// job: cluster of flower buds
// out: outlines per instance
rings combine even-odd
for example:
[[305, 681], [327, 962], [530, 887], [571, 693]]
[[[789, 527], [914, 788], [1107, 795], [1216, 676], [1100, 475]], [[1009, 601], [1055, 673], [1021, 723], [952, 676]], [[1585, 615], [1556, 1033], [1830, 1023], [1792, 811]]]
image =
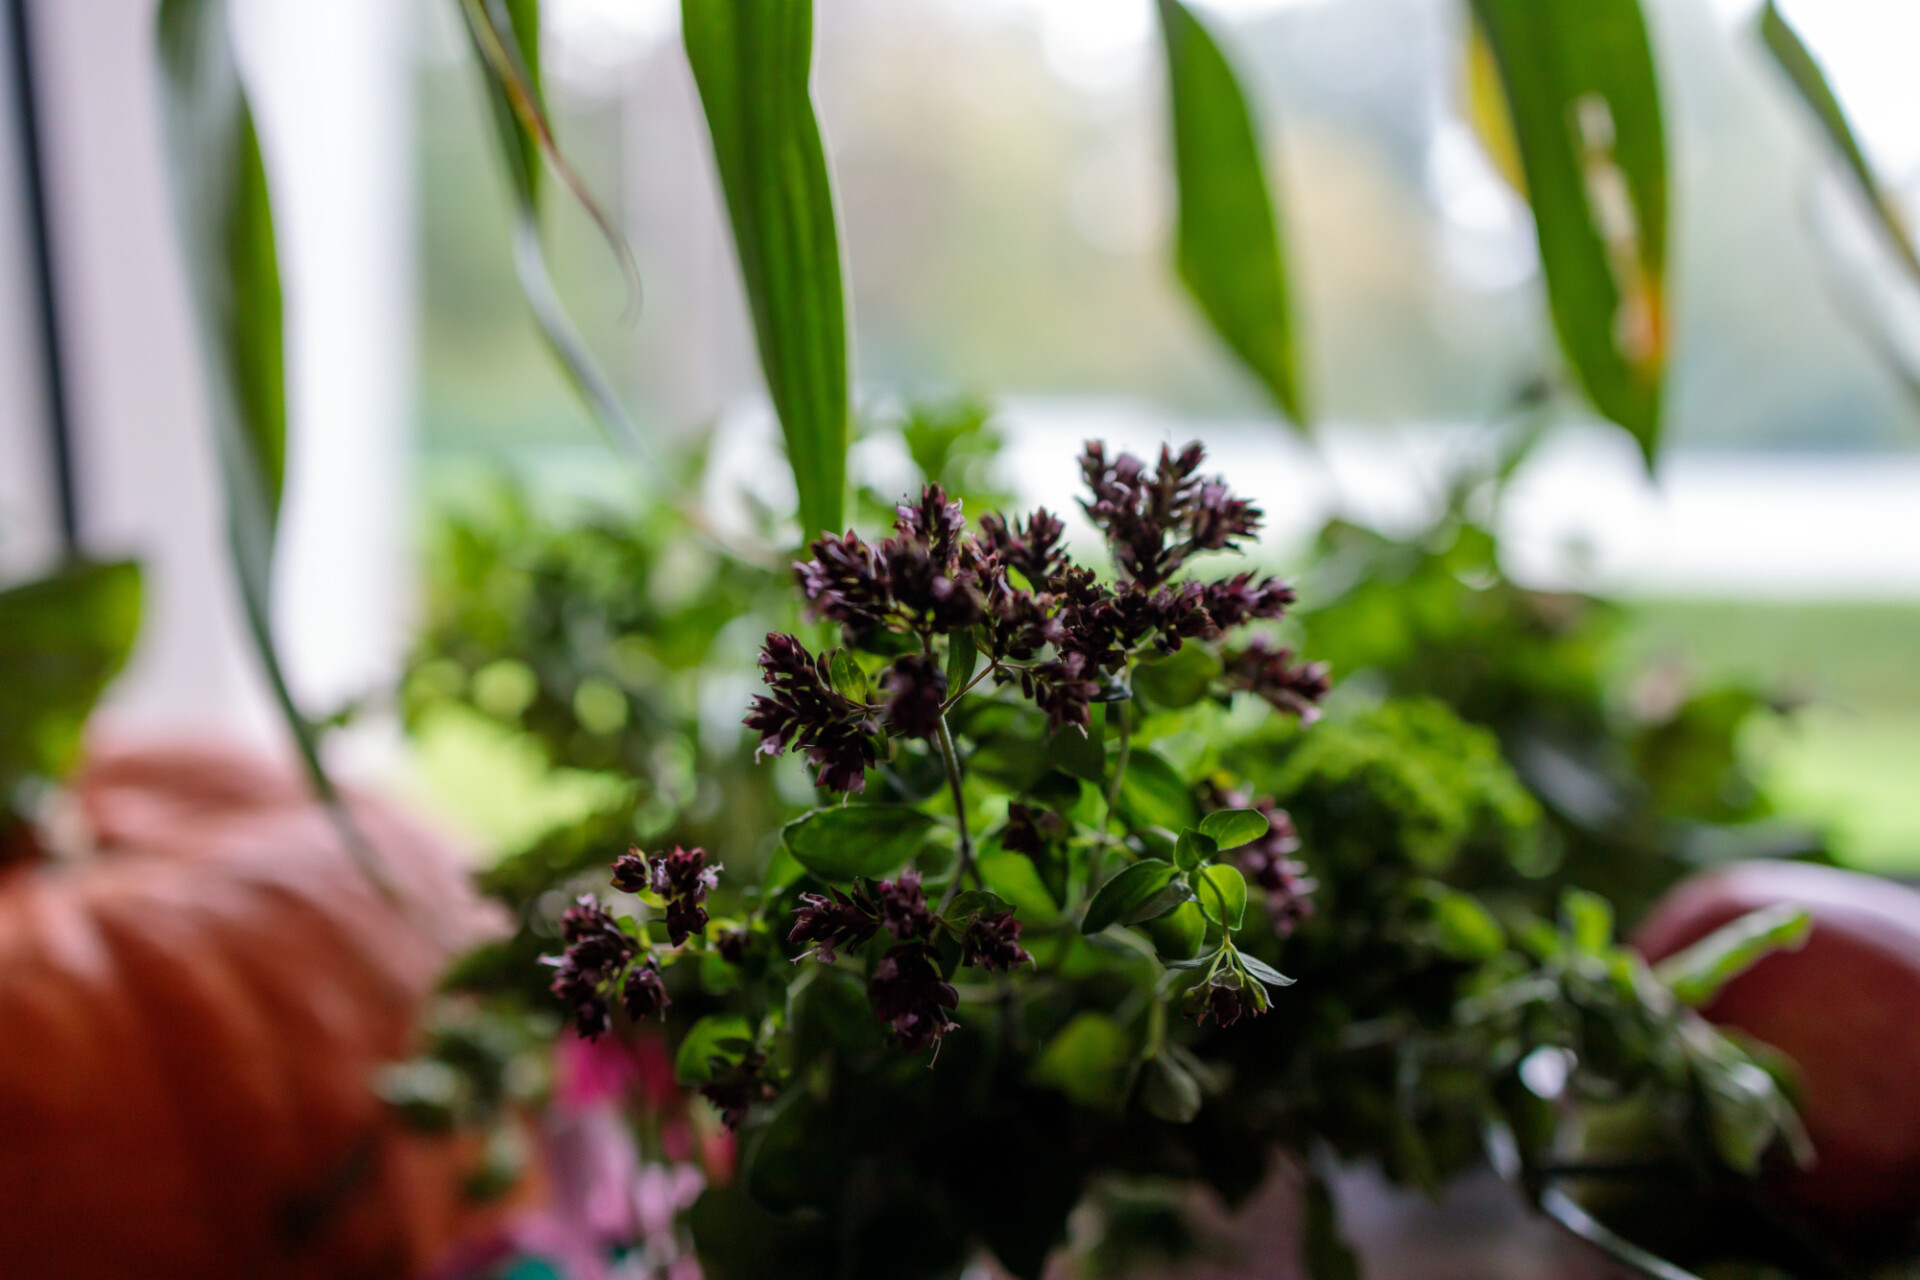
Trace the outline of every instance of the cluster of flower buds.
[[1258, 532], [1263, 512], [1247, 502], [1231, 495], [1220, 478], [1204, 479], [1197, 474], [1205, 452], [1198, 443], [1190, 444], [1176, 456], [1163, 446], [1157, 467], [1150, 474], [1142, 460], [1126, 453], [1109, 463], [1102, 443], [1089, 442], [1081, 458], [1081, 474], [1092, 496], [1081, 503], [1090, 520], [1106, 535], [1121, 571], [1133, 582], [1152, 589], [1165, 581], [1195, 552], [1237, 549], [1240, 540]]
[[746, 726], [761, 735], [756, 755], [776, 755], [792, 747], [803, 750], [817, 771], [817, 783], [825, 789], [846, 792], [862, 792], [866, 768], [878, 760], [877, 737], [880, 727], [872, 708], [834, 688], [828, 655], [812, 655], [794, 636], [770, 633], [758, 662], [771, 693], [756, 697], [745, 720]]
[[1021, 927], [1010, 911], [975, 910], [963, 927], [934, 913], [927, 905], [919, 873], [908, 869], [892, 882], [859, 882], [850, 894], [829, 887], [826, 893], [802, 893], [788, 941], [804, 948], [797, 960], [811, 956], [824, 963], [835, 963], [841, 950], [861, 947], [884, 929], [894, 942], [873, 968], [867, 995], [877, 1015], [895, 1032], [903, 1048], [916, 1052], [936, 1043], [959, 1026], [949, 1014], [958, 1004], [958, 993], [943, 976], [932, 944], [939, 929], [960, 933], [961, 964], [1004, 973], [1032, 958], [1019, 944]]
[[678, 946], [704, 930], [709, 918], [704, 905], [710, 891], [716, 887], [720, 865], [708, 865], [705, 849], [686, 850], [677, 846], [670, 851], [649, 857], [636, 848], [614, 860], [612, 881], [616, 889], [633, 894], [650, 893], [665, 901], [665, 919], [671, 945]]
[[[593, 1040], [611, 1028], [613, 998], [617, 997], [630, 1018], [639, 1020], [661, 1013], [672, 1003], [654, 958], [634, 935], [591, 895], [584, 895], [562, 913], [560, 927], [565, 948], [560, 956], [544, 958], [556, 971], [549, 990], [570, 1011], [582, 1036]], [[613, 861], [613, 886], [627, 893], [652, 895], [663, 903], [670, 945], [677, 947], [704, 931], [708, 918], [704, 903], [717, 882], [719, 865], [708, 865], [705, 850], [676, 848], [650, 857], [635, 848]]]
[[[1126, 694], [1121, 680], [1130, 661], [1146, 653], [1173, 654], [1191, 639], [1213, 640], [1254, 620], [1279, 618], [1296, 596], [1281, 580], [1244, 573], [1211, 583], [1171, 580], [1196, 552], [1236, 550], [1260, 528], [1262, 512], [1198, 471], [1205, 454], [1196, 443], [1176, 455], [1163, 448], [1156, 468], [1126, 453], [1110, 461], [1102, 444], [1088, 443], [1080, 466], [1091, 496], [1081, 505], [1111, 546], [1119, 579], [1110, 585], [1065, 554], [1063, 522], [1043, 509], [1023, 521], [988, 514], [970, 536], [959, 505], [934, 484], [898, 508], [894, 534], [872, 545], [852, 532], [818, 539], [795, 572], [813, 615], [841, 624], [848, 646], [884, 651], [918, 640], [918, 650], [897, 658], [879, 680], [884, 702], [867, 702], [864, 682], [836, 682], [829, 654], [814, 655], [789, 634], [769, 635], [759, 663], [770, 692], [755, 699], [745, 724], [760, 735], [759, 753], [805, 752], [823, 789], [863, 791], [865, 770], [878, 760], [882, 735], [933, 738], [951, 697], [945, 669], [934, 657], [935, 638], [965, 635], [1001, 686], [1014, 684], [1047, 715], [1050, 730], [1090, 727], [1093, 702]], [[1297, 714], [1310, 715], [1327, 686], [1324, 667], [1292, 665], [1291, 654], [1256, 641], [1228, 661], [1228, 681]]]
[[[592, 895], [584, 895], [562, 913], [560, 924], [565, 950], [561, 956], [547, 959], [557, 970], [549, 989], [570, 1011], [581, 1036], [592, 1041], [611, 1027], [610, 994], [621, 986], [621, 979], [639, 948], [638, 942], [621, 928], [619, 923]], [[664, 1008], [664, 989], [659, 994]]]
[[1227, 654], [1224, 661], [1226, 680], [1230, 687], [1245, 690], [1263, 698], [1278, 709], [1297, 715], [1303, 724], [1310, 724], [1320, 716], [1319, 703], [1331, 687], [1326, 663], [1295, 663], [1292, 649], [1271, 644], [1263, 637], [1255, 637], [1246, 647]]
[[1189, 989], [1183, 999], [1186, 1013], [1202, 1024], [1210, 1017], [1223, 1029], [1233, 1026], [1244, 1017], [1257, 1017], [1270, 1007], [1270, 998], [1264, 984], [1230, 966], [1223, 966], [1203, 982]]

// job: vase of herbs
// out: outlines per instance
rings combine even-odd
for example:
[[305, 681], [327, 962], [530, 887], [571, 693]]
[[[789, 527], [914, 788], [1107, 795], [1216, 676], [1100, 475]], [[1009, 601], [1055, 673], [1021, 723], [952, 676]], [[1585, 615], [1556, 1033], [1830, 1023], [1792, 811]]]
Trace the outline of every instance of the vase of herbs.
[[[597, 1228], [585, 1252], [647, 1273], [716, 1277], [941, 1277], [977, 1264], [1037, 1278], [1052, 1264], [1117, 1269], [1206, 1242], [1194, 1206], [1227, 1214], [1279, 1180], [1288, 1222], [1249, 1274], [1355, 1275], [1326, 1177], [1343, 1159], [1373, 1161], [1391, 1182], [1427, 1190], [1494, 1162], [1530, 1200], [1551, 1192], [1583, 1106], [1630, 1103], [1659, 1118], [1663, 1156], [1702, 1185], [1738, 1184], [1797, 1131], [1775, 1077], [1688, 1007], [1781, 936], [1755, 929], [1654, 971], [1617, 943], [1605, 901], [1574, 890], [1551, 919], [1529, 912], [1522, 887], [1539, 859], [1539, 813], [1488, 735], [1430, 701], [1329, 701], [1330, 673], [1282, 642], [1294, 591], [1278, 578], [1217, 567], [1256, 538], [1263, 514], [1208, 473], [1198, 445], [1148, 461], [1087, 445], [1082, 510], [1106, 546], [1106, 564], [1081, 563], [1054, 514], [967, 516], [936, 484], [898, 505], [891, 535], [822, 537], [793, 571], [803, 624], [766, 635], [744, 721], [765, 770], [804, 768], [815, 804], [745, 848], [610, 847], [589, 837], [534, 852], [491, 875], [524, 921], [520, 938], [472, 958], [451, 983], [495, 1002], [539, 984], [567, 1025], [551, 1033], [600, 1064], [591, 1107], [625, 1120], [625, 1169], [691, 1168], [665, 1226]], [[485, 1121], [519, 1105], [492, 1068], [453, 1110]], [[453, 1035], [448, 1060], [485, 1058], [483, 1036]]]

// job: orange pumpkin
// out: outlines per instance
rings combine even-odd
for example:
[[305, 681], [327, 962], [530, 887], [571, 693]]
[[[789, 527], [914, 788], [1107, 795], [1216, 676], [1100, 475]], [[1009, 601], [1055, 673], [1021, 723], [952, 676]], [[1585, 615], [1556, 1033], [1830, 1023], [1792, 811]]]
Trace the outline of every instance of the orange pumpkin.
[[498, 927], [447, 844], [390, 806], [358, 796], [349, 801], [357, 825], [384, 863], [397, 891], [390, 903], [371, 886], [297, 776], [230, 748], [172, 745], [95, 753], [72, 782], [85, 852], [60, 858], [32, 846], [0, 871], [0, 1272], [10, 1279], [398, 1277], [417, 1271], [472, 1219], [459, 1187], [470, 1151], [403, 1132], [371, 1091], [377, 1068], [405, 1054], [419, 1009], [449, 958]]

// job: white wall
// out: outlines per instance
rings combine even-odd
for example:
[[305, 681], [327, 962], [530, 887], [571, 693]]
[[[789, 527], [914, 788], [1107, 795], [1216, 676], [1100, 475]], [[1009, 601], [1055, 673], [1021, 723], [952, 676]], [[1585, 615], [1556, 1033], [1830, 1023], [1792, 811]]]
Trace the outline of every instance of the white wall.
[[[408, 6], [389, 0], [237, 0], [237, 28], [275, 194], [288, 313], [291, 458], [275, 612], [294, 683], [313, 711], [324, 711], [392, 674], [403, 642], [398, 521], [410, 396], [412, 305]], [[155, 0], [33, 0], [59, 284], [63, 294], [84, 542], [95, 555], [136, 554], [148, 566], [149, 608], [140, 645], [105, 714], [110, 725], [131, 730], [181, 729], [239, 733], [277, 742], [278, 728], [243, 633], [223, 547], [219, 497], [191, 317], [165, 190], [151, 34]], [[11, 260], [0, 240], [0, 375], [0, 502], [11, 502], [40, 426], [15, 393], [20, 353]], [[0, 211], [0, 237], [11, 233], [7, 211]]]

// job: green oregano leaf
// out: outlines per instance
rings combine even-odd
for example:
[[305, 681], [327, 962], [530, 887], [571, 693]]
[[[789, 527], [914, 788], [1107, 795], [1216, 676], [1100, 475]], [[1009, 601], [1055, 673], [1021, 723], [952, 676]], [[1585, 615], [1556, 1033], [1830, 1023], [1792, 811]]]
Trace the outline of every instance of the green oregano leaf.
[[1220, 847], [1213, 838], [1201, 831], [1188, 830], [1179, 836], [1174, 847], [1174, 860], [1182, 871], [1196, 871], [1218, 853]]
[[836, 692], [853, 702], [864, 705], [867, 700], [869, 688], [866, 675], [849, 650], [836, 648], [831, 654], [829, 661], [832, 684]]
[[676, 1056], [675, 1073], [679, 1084], [690, 1086], [709, 1082], [716, 1075], [716, 1065], [731, 1067], [743, 1061], [753, 1042], [752, 1029], [743, 1016], [714, 1014], [701, 1018], [689, 1031]]
[[903, 865], [918, 852], [935, 823], [931, 817], [906, 807], [856, 805], [815, 810], [787, 824], [783, 832], [784, 847], [809, 871], [825, 879], [844, 882], [859, 876], [884, 876]]
[[1238, 868], [1228, 864], [1218, 863], [1206, 867], [1199, 873], [1204, 883], [1198, 894], [1204, 907], [1218, 913], [1217, 921], [1230, 931], [1239, 929], [1243, 923], [1247, 899], [1247, 886], [1243, 875]]
[[[1089, 904], [1081, 927], [1084, 934], [1095, 934], [1116, 923], [1128, 922], [1174, 884], [1180, 872], [1174, 864], [1158, 859], [1146, 859], [1127, 867], [1106, 882]], [[1179, 904], [1177, 900], [1167, 904], [1166, 911]]]
[[1232, 849], [1266, 836], [1271, 828], [1268, 816], [1256, 809], [1239, 808], [1220, 810], [1209, 814], [1200, 822], [1199, 831], [1212, 839], [1220, 850]]

